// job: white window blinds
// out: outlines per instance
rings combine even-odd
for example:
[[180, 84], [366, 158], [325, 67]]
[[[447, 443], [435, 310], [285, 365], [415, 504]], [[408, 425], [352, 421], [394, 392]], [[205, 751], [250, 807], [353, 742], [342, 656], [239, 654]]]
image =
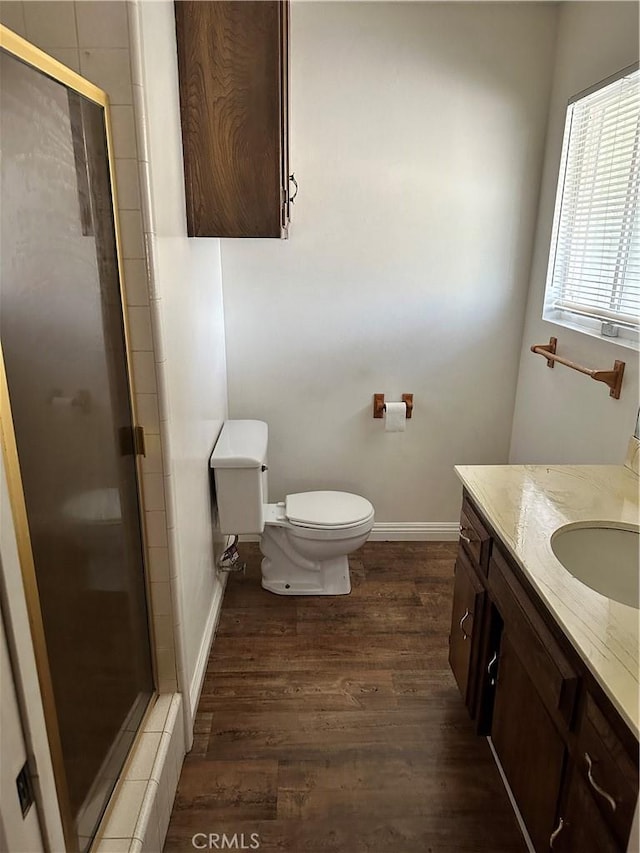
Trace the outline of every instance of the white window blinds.
[[640, 179], [640, 72], [636, 69], [573, 101], [568, 106], [558, 187], [547, 283], [544, 318], [600, 333], [603, 323], [612, 324], [623, 333], [638, 330], [640, 309], [640, 229], [638, 220]]

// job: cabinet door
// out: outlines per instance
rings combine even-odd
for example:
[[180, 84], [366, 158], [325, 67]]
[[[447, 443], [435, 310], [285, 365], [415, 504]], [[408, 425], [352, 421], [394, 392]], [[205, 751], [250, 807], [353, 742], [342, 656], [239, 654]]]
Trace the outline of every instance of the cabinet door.
[[565, 753], [565, 746], [523, 665], [509, 640], [508, 627], [505, 623], [500, 646], [491, 735], [494, 746], [536, 851], [548, 850], [550, 836], [554, 829]]
[[449, 662], [458, 686], [472, 717], [475, 715], [476, 697], [475, 683], [477, 667], [474, 665], [477, 657], [485, 594], [484, 588], [464, 552], [461, 548], [456, 563], [451, 630], [449, 640]]
[[188, 232], [190, 236], [281, 237], [286, 233], [287, 215], [288, 123], [284, 115], [288, 107], [288, 55], [288, 10], [287, 0], [177, 0], [175, 7]]
[[280, 113], [281, 119], [281, 236], [288, 236], [288, 231], [291, 215], [291, 199], [289, 148], [290, 103], [289, 99], [290, 59], [290, 6], [288, 1], [280, 4], [281, 10], [281, 45], [280, 49], [281, 99]]
[[560, 853], [621, 853], [625, 848], [616, 842], [594, 801], [592, 794], [580, 774], [573, 768], [567, 801], [550, 842], [551, 849]]

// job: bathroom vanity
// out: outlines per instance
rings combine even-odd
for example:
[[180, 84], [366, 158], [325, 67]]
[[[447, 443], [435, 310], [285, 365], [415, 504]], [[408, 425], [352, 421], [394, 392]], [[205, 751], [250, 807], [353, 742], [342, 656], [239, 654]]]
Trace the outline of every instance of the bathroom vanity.
[[[556, 560], [550, 537], [565, 525], [607, 520], [613, 527], [638, 525], [638, 477], [623, 466], [459, 466], [456, 470], [464, 486], [454, 592], [449, 660], [460, 691], [479, 735], [488, 735], [536, 850], [606, 853], [626, 850], [638, 794], [638, 609], [603, 596], [577, 579]], [[616, 571], [615, 560], [601, 568], [604, 574]]]

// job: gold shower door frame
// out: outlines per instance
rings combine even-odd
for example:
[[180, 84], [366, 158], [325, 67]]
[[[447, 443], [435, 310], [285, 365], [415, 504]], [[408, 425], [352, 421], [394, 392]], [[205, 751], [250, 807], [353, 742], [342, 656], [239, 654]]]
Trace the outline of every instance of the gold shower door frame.
[[[48, 740], [67, 850], [73, 853], [79, 849], [70, 802], [51, 676], [22, 482], [3, 355], [0, 342], [0, 435], [25, 596], [42, 700]], [[27, 41], [0, 24], [0, 48], [35, 69], [100, 106], [103, 111], [116, 248], [120, 303], [123, 317], [124, 345], [130, 408], [134, 430], [138, 429], [131, 361], [130, 336], [125, 291], [112, 133], [108, 94]], [[144, 512], [139, 512], [145, 590], [147, 602], [151, 602], [148, 567], [148, 548]], [[154, 688], [145, 716], [157, 694], [157, 666], [151, 609], [148, 605], [147, 610], [152, 672]], [[135, 455], [136, 482], [139, 508], [144, 506], [141, 485], [142, 473], [140, 455]], [[129, 754], [134, 750], [144, 724], [143, 717]], [[43, 810], [39, 807], [40, 818]]]

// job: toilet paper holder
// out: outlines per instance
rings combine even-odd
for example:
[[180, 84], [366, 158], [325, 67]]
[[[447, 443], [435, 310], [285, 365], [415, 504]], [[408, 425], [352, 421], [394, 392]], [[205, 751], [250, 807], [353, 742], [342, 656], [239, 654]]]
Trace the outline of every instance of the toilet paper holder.
[[[385, 399], [384, 394], [377, 393], [373, 395], [373, 417], [379, 419], [383, 418], [385, 409]], [[401, 400], [406, 404], [406, 418], [409, 419], [412, 417], [413, 401], [413, 394], [402, 394]]]

